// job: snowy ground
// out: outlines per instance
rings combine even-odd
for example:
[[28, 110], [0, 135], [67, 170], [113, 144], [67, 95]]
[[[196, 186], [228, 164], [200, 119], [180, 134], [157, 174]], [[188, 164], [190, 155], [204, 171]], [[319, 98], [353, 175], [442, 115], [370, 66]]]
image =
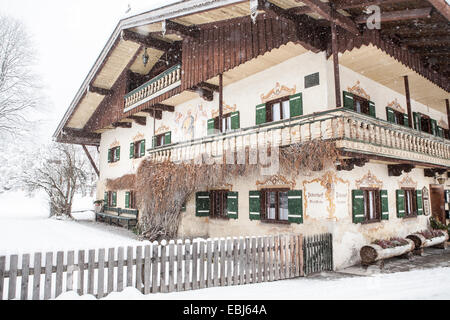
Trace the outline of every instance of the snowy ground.
[[[161, 299], [180, 300], [293, 300], [336, 299], [340, 300], [351, 299], [359, 300], [363, 299], [378, 300], [376, 299], [408, 300], [412, 299], [423, 300], [450, 299], [450, 268], [431, 269], [387, 274], [379, 274], [366, 277], [346, 277], [338, 278], [325, 274], [318, 278], [300, 278], [260, 284], [254, 284], [241, 286], [219, 287], [183, 292], [178, 292], [166, 294], [155, 294], [143, 295], [135, 289], [130, 287], [119, 293], [112, 293], [103, 299], [108, 300], [124, 300], [128, 299], [139, 300], [157, 300]], [[90, 295], [79, 296], [74, 291], [63, 293], [58, 299], [96, 299]]]
[[0, 194], [0, 255], [17, 254], [75, 249], [84, 249], [105, 248], [121, 246], [142, 244], [130, 230], [95, 222], [95, 215], [91, 210], [93, 206], [93, 199], [89, 197], [82, 198], [77, 196], [74, 203], [73, 211], [82, 211], [73, 214], [76, 221], [65, 221], [48, 218], [48, 205], [45, 194], [38, 194], [32, 198], [28, 197], [24, 192], [9, 192]]

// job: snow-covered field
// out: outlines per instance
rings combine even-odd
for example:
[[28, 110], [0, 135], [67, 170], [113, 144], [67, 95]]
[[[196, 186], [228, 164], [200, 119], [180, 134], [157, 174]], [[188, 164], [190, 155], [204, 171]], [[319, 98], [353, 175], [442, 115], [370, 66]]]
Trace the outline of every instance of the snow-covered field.
[[[184, 300], [288, 300], [340, 299], [371, 300], [383, 299], [404, 300], [415, 299], [419, 300], [436, 299], [450, 299], [450, 268], [431, 269], [387, 274], [379, 274], [366, 277], [348, 277], [337, 279], [328, 279], [324, 277], [313, 279], [300, 278], [267, 283], [238, 286], [209, 288], [193, 291], [143, 295], [134, 288], [129, 287], [119, 293], [112, 293], [103, 299], [109, 300], [140, 299], [157, 300], [161, 299]], [[80, 296], [72, 291], [59, 296], [58, 299], [96, 299], [89, 295]]]
[[82, 198], [76, 195], [73, 211], [82, 211], [73, 214], [76, 221], [65, 221], [48, 218], [48, 205], [46, 195], [41, 192], [31, 199], [23, 192], [7, 192], [0, 195], [0, 255], [17, 254], [75, 249], [84, 249], [105, 248], [121, 246], [142, 244], [130, 230], [95, 222], [95, 215], [91, 210], [93, 206], [93, 199], [88, 197]]

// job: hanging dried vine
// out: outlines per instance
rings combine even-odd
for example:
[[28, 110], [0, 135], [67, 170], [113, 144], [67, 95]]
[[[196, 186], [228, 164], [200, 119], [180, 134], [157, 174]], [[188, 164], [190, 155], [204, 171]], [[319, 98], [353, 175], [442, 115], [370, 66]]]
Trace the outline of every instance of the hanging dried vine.
[[[200, 191], [205, 191], [212, 187], [224, 185], [230, 182], [235, 177], [247, 177], [256, 173], [262, 167], [258, 164], [249, 164], [249, 153], [247, 149], [245, 164], [225, 164], [225, 156], [223, 164], [199, 164], [193, 160], [188, 162], [176, 163], [170, 161], [156, 162], [144, 160], [137, 171], [135, 187], [140, 215], [138, 226], [138, 230], [141, 237], [152, 241], [156, 240], [176, 238], [181, 216], [181, 208], [191, 194]], [[321, 170], [334, 164], [338, 157], [338, 152], [334, 143], [317, 140], [302, 144], [296, 144], [281, 149], [280, 156], [280, 171], [296, 177], [302, 172], [310, 170]]]

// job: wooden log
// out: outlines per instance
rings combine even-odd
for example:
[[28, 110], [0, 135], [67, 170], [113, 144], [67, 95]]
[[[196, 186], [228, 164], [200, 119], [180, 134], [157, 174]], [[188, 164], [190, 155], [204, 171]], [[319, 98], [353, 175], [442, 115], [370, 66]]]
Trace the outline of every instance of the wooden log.
[[405, 245], [392, 248], [388, 248], [384, 249], [380, 246], [375, 244], [366, 245], [361, 248], [360, 253], [361, 261], [363, 265], [368, 265], [373, 263], [379, 260], [383, 260], [389, 258], [402, 255], [414, 250], [415, 246], [413, 241], [409, 239], [405, 240], [409, 243]]
[[446, 243], [446, 242], [449, 238], [448, 233], [443, 231], [444, 235], [443, 236], [430, 239], [425, 238], [423, 235], [419, 234], [412, 234], [407, 236], [406, 238], [411, 240], [413, 241], [415, 246], [415, 250], [420, 250], [421, 248], [437, 246], [443, 244], [441, 243]]

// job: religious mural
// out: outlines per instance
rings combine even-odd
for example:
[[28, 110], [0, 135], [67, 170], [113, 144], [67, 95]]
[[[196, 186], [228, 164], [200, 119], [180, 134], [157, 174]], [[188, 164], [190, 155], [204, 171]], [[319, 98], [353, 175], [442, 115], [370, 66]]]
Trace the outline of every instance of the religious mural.
[[207, 129], [207, 124], [208, 116], [207, 112], [202, 104], [198, 104], [197, 107], [189, 107], [187, 111], [182, 113], [180, 112], [175, 112], [175, 125], [174, 134], [179, 137], [181, 141], [187, 140], [191, 140], [202, 136], [206, 133]]

